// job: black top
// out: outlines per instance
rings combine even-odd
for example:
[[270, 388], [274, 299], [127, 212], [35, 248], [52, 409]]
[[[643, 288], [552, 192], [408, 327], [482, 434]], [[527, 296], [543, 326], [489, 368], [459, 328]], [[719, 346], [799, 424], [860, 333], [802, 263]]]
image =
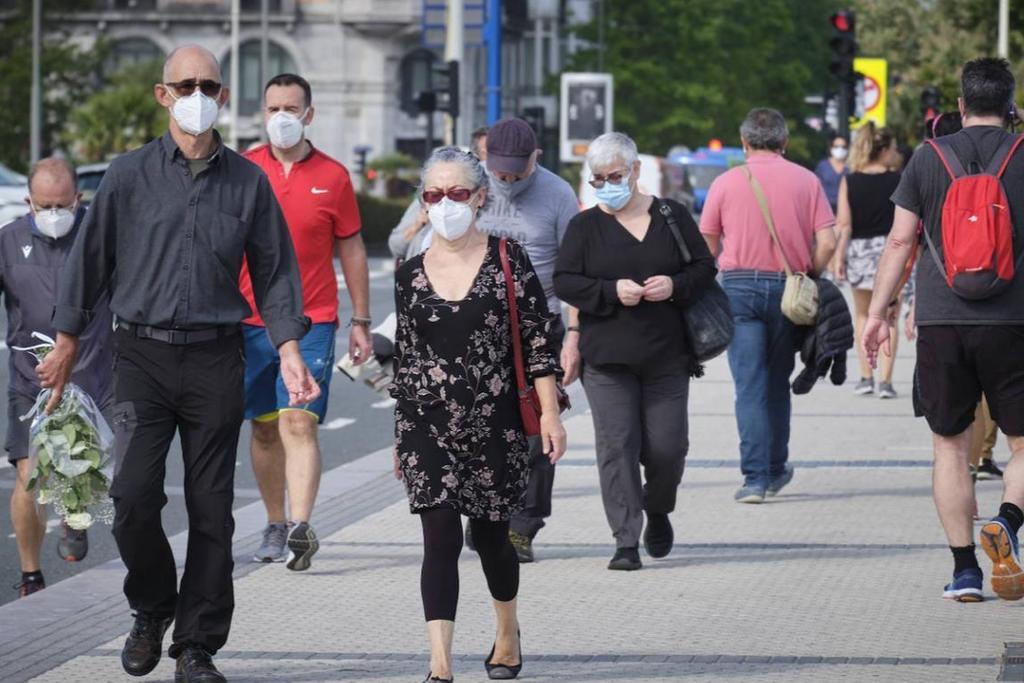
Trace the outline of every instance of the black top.
[[888, 235], [893, 223], [895, 207], [890, 198], [899, 184], [900, 176], [898, 172], [888, 172], [875, 174], [861, 173], [852, 173], [846, 177], [847, 187], [847, 196], [851, 211], [852, 225], [852, 239], [862, 239]]
[[[51, 321], [52, 313], [62, 272], [84, 212], [79, 209], [75, 228], [66, 236], [56, 239], [43, 235], [34, 229], [31, 215], [24, 216], [0, 230], [0, 289], [3, 293], [8, 322], [6, 340], [9, 347], [31, 347], [44, 342], [31, 336], [35, 331], [53, 338], [56, 334]], [[94, 316], [80, 338], [77, 360], [71, 380], [85, 390], [102, 409], [113, 397], [111, 366], [111, 318], [105, 293], [97, 303]], [[9, 355], [10, 391], [34, 400], [41, 389], [35, 370], [38, 361], [29, 353], [11, 348]]]
[[238, 279], [244, 256], [252, 276], [256, 302], [274, 345], [303, 337], [310, 323], [303, 313], [300, 275], [287, 225], [267, 179], [258, 167], [222, 145], [219, 137], [208, 168], [193, 178], [188, 165], [169, 133], [112, 161], [91, 204], [68, 258], [53, 318], [55, 329], [77, 336], [84, 330], [103, 291], [110, 285], [110, 308], [119, 319], [140, 325], [187, 330], [237, 324], [252, 313], [239, 289]]
[[[601, 366], [616, 365], [640, 367], [668, 356], [678, 356], [688, 352], [681, 311], [713, 281], [716, 272], [715, 263], [692, 217], [683, 206], [671, 200], [662, 200], [671, 207], [694, 260], [685, 267], [678, 247], [667, 224], [653, 202], [650, 209], [651, 225], [643, 240], [639, 241], [611, 215], [595, 207], [578, 214], [570, 223], [559, 251], [554, 278], [556, 296], [579, 309], [581, 328], [580, 350], [585, 363]], [[673, 298], [662, 302], [642, 301], [634, 307], [623, 306], [617, 296], [616, 282], [620, 279], [630, 279], [640, 284], [653, 275], [669, 275], [675, 284]]]

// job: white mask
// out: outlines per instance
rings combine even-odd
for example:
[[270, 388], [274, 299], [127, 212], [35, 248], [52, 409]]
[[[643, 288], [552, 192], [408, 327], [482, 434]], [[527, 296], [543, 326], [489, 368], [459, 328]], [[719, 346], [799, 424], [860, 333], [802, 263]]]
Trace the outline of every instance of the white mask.
[[41, 210], [34, 209], [33, 219], [37, 229], [41, 234], [54, 239], [58, 239], [68, 234], [74, 226], [76, 206], [71, 209], [64, 208]]
[[448, 241], [454, 241], [465, 235], [474, 219], [474, 213], [468, 202], [456, 202], [444, 197], [441, 201], [431, 206], [428, 211], [428, 215], [431, 227], [439, 236]]
[[219, 111], [219, 104], [213, 99], [203, 94], [198, 87], [190, 96], [178, 98], [168, 89], [172, 96], [176, 100], [171, 110], [173, 116], [178, 125], [185, 133], [197, 136], [209, 131], [216, 122]]
[[848, 155], [848, 149], [844, 147], [831, 147], [831, 156], [835, 159], [841, 161], [845, 160]]
[[270, 118], [266, 125], [267, 134], [272, 145], [279, 149], [290, 149], [299, 143], [303, 138], [304, 125], [301, 120], [307, 114], [308, 108], [299, 117], [284, 111], [279, 111]]

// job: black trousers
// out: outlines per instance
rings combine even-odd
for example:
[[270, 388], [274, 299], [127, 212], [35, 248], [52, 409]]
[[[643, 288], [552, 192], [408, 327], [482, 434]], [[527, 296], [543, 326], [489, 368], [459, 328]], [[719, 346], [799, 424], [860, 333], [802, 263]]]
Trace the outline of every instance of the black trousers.
[[[117, 462], [110, 493], [115, 505], [114, 536], [128, 572], [123, 589], [133, 611], [175, 618], [171, 656], [176, 656], [183, 644], [193, 643], [214, 654], [226, 641], [234, 607], [232, 579], [233, 489], [237, 448], [244, 407], [244, 359], [240, 334], [200, 343], [178, 346], [137, 338], [119, 329], [114, 334], [116, 404], [112, 412]], [[161, 511], [167, 502], [164, 485], [168, 448], [176, 432], [180, 434], [184, 465], [184, 490], [189, 522], [189, 532], [185, 568], [179, 591], [174, 557], [161, 522]]]

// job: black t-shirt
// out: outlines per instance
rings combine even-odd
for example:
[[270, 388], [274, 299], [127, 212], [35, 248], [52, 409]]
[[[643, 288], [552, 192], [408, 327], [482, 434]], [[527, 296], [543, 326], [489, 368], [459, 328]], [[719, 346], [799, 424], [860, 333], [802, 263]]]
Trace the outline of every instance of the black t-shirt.
[[851, 211], [852, 227], [852, 239], [866, 239], [887, 235], [892, 227], [894, 212], [894, 206], [890, 197], [899, 184], [900, 174], [896, 172], [870, 173], [858, 173], [847, 175], [847, 196]]
[[[964, 324], [969, 325], [1024, 325], [1024, 266], [1019, 257], [1024, 246], [1024, 151], [1018, 151], [1010, 162], [1002, 179], [1014, 228], [1014, 244], [1017, 266], [1013, 283], [1003, 293], [984, 300], [969, 301], [956, 295], [947, 285], [944, 269], [939, 268], [925, 246], [917, 267], [916, 286], [916, 320], [918, 325]], [[942, 208], [951, 180], [934, 149], [928, 145], [913, 155], [892, 198], [894, 203], [922, 218], [926, 229], [940, 252], [942, 243], [941, 224]], [[948, 140], [965, 169], [975, 160], [982, 169], [986, 168], [1002, 143], [1011, 134], [996, 126], [971, 126], [944, 138]]]
[[[681, 253], [667, 223], [658, 211], [657, 200], [650, 206], [651, 224], [643, 240], [638, 240], [613, 216], [595, 207], [578, 214], [570, 221], [557, 258], [554, 277], [555, 292], [559, 299], [579, 309], [581, 330], [580, 351], [584, 362], [596, 366], [627, 366], [637, 368], [686, 354], [688, 349], [681, 311], [712, 283], [716, 271], [714, 261], [690, 213], [676, 201], [664, 200], [672, 209], [693, 260], [684, 266]], [[619, 301], [616, 288], [618, 279], [629, 279], [641, 284], [654, 275], [671, 276], [674, 287], [672, 299], [659, 302], [642, 301], [636, 306], [626, 307]]]

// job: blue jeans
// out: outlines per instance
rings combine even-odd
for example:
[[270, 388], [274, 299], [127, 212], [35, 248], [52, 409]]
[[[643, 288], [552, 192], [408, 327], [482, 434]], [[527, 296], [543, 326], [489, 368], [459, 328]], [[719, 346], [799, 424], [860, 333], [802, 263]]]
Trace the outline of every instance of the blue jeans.
[[734, 272], [723, 275], [723, 286], [729, 298], [735, 323], [735, 334], [728, 350], [728, 359], [736, 390], [735, 410], [740, 440], [741, 468], [747, 486], [766, 487], [772, 479], [783, 474], [788, 457], [791, 411], [790, 377], [795, 365], [795, 326], [783, 316], [780, 308], [785, 284], [783, 275], [750, 271]]

